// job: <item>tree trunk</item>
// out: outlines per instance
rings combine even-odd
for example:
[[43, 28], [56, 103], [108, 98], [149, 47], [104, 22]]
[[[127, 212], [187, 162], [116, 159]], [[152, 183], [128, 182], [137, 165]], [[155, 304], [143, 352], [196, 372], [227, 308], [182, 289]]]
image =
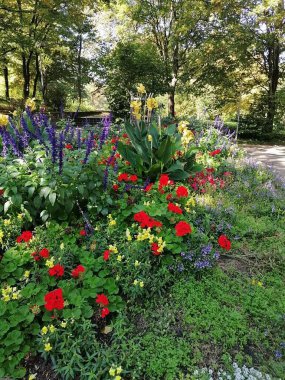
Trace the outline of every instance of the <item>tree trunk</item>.
[[30, 90], [30, 76], [29, 71], [27, 65], [27, 60], [25, 54], [22, 54], [22, 70], [24, 83], [23, 84], [23, 97], [25, 101], [29, 96]]
[[82, 46], [83, 40], [82, 33], [80, 33], [79, 38], [79, 44], [77, 62], [78, 66], [77, 85], [78, 99], [79, 105], [81, 104], [82, 100], [82, 61], [81, 57], [82, 51]]
[[32, 95], [34, 99], [36, 96], [37, 88], [37, 84], [40, 78], [39, 61], [38, 54], [36, 54], [36, 74], [34, 79], [33, 90], [33, 95]]
[[8, 67], [6, 63], [5, 63], [3, 68], [3, 72], [5, 84], [5, 95], [6, 99], [9, 99], [10, 98], [9, 89], [9, 76]]
[[171, 88], [171, 89], [168, 94], [168, 111], [170, 116], [175, 117], [175, 88]]

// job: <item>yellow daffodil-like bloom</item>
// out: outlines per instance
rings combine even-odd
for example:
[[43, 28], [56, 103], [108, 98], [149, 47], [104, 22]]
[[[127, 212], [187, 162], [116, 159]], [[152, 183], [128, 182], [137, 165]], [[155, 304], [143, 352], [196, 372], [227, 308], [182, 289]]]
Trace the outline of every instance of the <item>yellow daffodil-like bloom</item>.
[[140, 94], [145, 94], [146, 92], [146, 90], [143, 84], [140, 83], [137, 87], [137, 92]]
[[7, 294], [3, 295], [3, 297], [1, 299], [5, 302], [11, 301], [9, 300], [11, 299], [10, 296]]
[[151, 142], [153, 141], [153, 139], [152, 135], [149, 134], [147, 137], [148, 141]]
[[134, 264], [136, 268], [137, 267], [140, 266], [140, 263], [137, 259]]
[[53, 333], [57, 330], [56, 329], [54, 325], [50, 325], [49, 327], [49, 331], [52, 333]]
[[149, 240], [150, 243], [152, 243], [154, 238], [154, 235], [151, 234], [151, 229], [149, 228], [142, 230], [138, 233], [137, 238], [138, 242], [139, 241]]
[[52, 347], [50, 343], [46, 343], [44, 346], [44, 350], [47, 352], [51, 351], [52, 349]]
[[142, 289], [144, 286], [144, 282], [142, 281], [141, 282], [140, 280], [139, 285]]
[[0, 127], [6, 127], [8, 125], [9, 121], [9, 117], [8, 115], [0, 114]]
[[126, 237], [128, 241], [131, 241], [132, 239], [129, 229], [127, 227], [126, 232]]
[[158, 103], [156, 99], [154, 98], [148, 98], [146, 102], [147, 107], [150, 111], [157, 108], [158, 107]]
[[190, 142], [190, 141], [194, 139], [194, 135], [192, 131], [185, 129], [182, 134], [182, 136], [181, 141], [184, 146], [188, 145]]
[[109, 245], [109, 250], [116, 254], [117, 252], [118, 254], [118, 250], [116, 246], [114, 245]]
[[109, 369], [109, 372], [110, 376], [115, 376], [116, 374], [116, 369], [112, 367], [112, 368]]
[[34, 99], [29, 98], [29, 100], [28, 98], [25, 105], [26, 109], [27, 107], [30, 108], [31, 111], [34, 111], [36, 108], [36, 104]]
[[131, 101], [130, 105], [132, 110], [132, 114], [135, 116], [135, 115], [139, 115], [140, 113], [141, 105], [142, 105], [141, 101], [136, 100], [132, 100], [134, 101]]
[[142, 117], [140, 113], [133, 113], [133, 117], [134, 116], [136, 120], [141, 120]]
[[48, 331], [48, 329], [45, 325], [41, 330], [41, 333], [44, 335], [46, 335]]
[[66, 328], [67, 324], [67, 322], [66, 321], [62, 321], [60, 324], [60, 325], [62, 328]]
[[18, 292], [14, 292], [12, 295], [12, 299], [15, 300], [19, 299], [19, 290]]
[[162, 237], [159, 237], [157, 240], [157, 242], [159, 246], [159, 248], [157, 249], [157, 253], [158, 252], [162, 253], [166, 245], [167, 244], [163, 241]]
[[55, 261], [54, 257], [51, 257], [48, 261], [47, 259], [45, 264], [48, 268], [52, 268], [54, 265], [54, 259]]

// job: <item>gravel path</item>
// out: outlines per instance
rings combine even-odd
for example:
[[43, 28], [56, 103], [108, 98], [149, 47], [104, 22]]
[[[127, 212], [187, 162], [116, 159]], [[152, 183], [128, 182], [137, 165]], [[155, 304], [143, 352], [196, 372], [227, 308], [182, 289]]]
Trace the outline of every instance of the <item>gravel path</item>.
[[271, 145], [252, 145], [240, 144], [240, 147], [246, 150], [249, 156], [253, 158], [258, 162], [261, 162], [269, 166], [271, 166], [285, 178], [285, 146]]

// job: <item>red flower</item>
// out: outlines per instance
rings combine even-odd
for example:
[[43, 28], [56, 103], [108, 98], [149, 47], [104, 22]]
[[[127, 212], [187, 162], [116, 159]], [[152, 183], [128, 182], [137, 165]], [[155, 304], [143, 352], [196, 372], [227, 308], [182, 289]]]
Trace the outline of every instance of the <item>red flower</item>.
[[183, 186], [179, 186], [176, 191], [176, 194], [178, 198], [183, 197], [187, 197], [189, 195], [188, 190], [187, 188]]
[[132, 175], [129, 177], [129, 181], [134, 182], [136, 182], [138, 179], [137, 175]]
[[110, 252], [112, 251], [109, 250], [105, 250], [103, 253], [103, 257], [104, 261], [108, 261], [110, 256]]
[[96, 303], [100, 305], [107, 306], [109, 303], [109, 301], [106, 295], [102, 294], [99, 294], [98, 296], [97, 294]]
[[143, 228], [147, 227], [151, 228], [156, 227], [161, 227], [162, 225], [162, 223], [152, 218], [146, 213], [144, 211], [140, 211], [134, 215], [134, 220], [137, 222], [139, 222], [141, 227]]
[[121, 136], [124, 138], [128, 138], [128, 134], [126, 133], [125, 133]]
[[169, 180], [169, 176], [166, 174], [162, 174], [159, 179], [159, 188], [161, 188], [168, 185]]
[[66, 144], [65, 147], [67, 149], [73, 149], [73, 146], [70, 144]]
[[61, 288], [58, 288], [46, 294], [44, 298], [45, 302], [45, 308], [49, 311], [51, 311], [55, 309], [60, 310], [64, 308], [64, 302], [62, 290]]
[[85, 267], [81, 265], [79, 265], [73, 270], [72, 270], [71, 274], [73, 278], [79, 278], [81, 274], [85, 272]]
[[128, 181], [128, 174], [126, 173], [121, 173], [118, 177], [118, 181], [120, 182], [124, 181]]
[[0, 189], [0, 196], [4, 196], [3, 195], [5, 191], [4, 189]]
[[104, 318], [110, 313], [110, 310], [107, 308], [103, 308], [101, 312], [101, 317]]
[[131, 163], [130, 162], [126, 160], [125, 163], [127, 166], [131, 165]]
[[155, 183], [150, 183], [145, 187], [144, 191], [147, 192], [149, 192], [152, 188], [154, 184]]
[[227, 171], [222, 174], [225, 176], [230, 176], [232, 173], [228, 171]]
[[118, 191], [119, 187], [119, 185], [118, 184], [114, 184], [112, 187], [114, 191]]
[[158, 252], [159, 247], [158, 243], [152, 243], [151, 247], [152, 253], [156, 256], [160, 255], [161, 253], [162, 252]]
[[181, 208], [172, 203], [169, 203], [168, 206], [168, 210], [174, 213], [178, 214], [182, 214], [183, 212]]
[[43, 258], [48, 258], [49, 256], [49, 250], [45, 248], [43, 248], [39, 253], [39, 255]]
[[40, 256], [39, 256], [38, 252], [35, 252], [30, 255], [34, 258], [35, 261], [39, 261], [40, 260]]
[[221, 149], [216, 149], [218, 150], [215, 150], [211, 152], [209, 152], [209, 155], [213, 157], [216, 155], [221, 153]]
[[206, 168], [206, 170], [208, 173], [212, 173], [216, 170], [213, 168]]
[[231, 247], [231, 243], [229, 239], [228, 239], [226, 235], [221, 235], [218, 239], [218, 243], [220, 246], [222, 248], [228, 251]]
[[184, 236], [191, 233], [192, 231], [191, 227], [188, 223], [184, 221], [181, 221], [177, 223], [175, 227], [176, 232], [176, 236]]
[[32, 238], [33, 236], [31, 231], [23, 231], [21, 235], [17, 237], [16, 242], [19, 243], [23, 241], [25, 242], [29, 242]]
[[173, 197], [173, 195], [171, 193], [166, 196], [166, 200], [168, 200], [168, 201], [172, 199]]
[[79, 232], [80, 236], [86, 236], [86, 231], [84, 230], [82, 230]]
[[51, 276], [62, 277], [64, 274], [64, 267], [59, 264], [54, 265], [52, 268], [49, 269], [49, 275]]

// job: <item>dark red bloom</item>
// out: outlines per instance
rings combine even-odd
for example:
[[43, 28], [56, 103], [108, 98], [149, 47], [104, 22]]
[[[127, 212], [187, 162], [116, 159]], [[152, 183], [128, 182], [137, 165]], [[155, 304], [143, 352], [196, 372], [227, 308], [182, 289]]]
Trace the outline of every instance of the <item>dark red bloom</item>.
[[151, 248], [153, 255], [157, 256], [161, 254], [162, 253], [158, 251], [159, 247], [158, 243], [152, 243]]
[[230, 176], [232, 173], [228, 171], [227, 171], [222, 174], [225, 176]]
[[51, 311], [55, 309], [60, 310], [64, 308], [64, 302], [62, 290], [61, 288], [58, 288], [46, 294], [44, 298], [45, 302], [45, 308], [49, 311]]
[[174, 213], [178, 214], [182, 214], [183, 212], [181, 208], [176, 205], [172, 203], [169, 203], [168, 206], [168, 210]]
[[4, 189], [0, 189], [0, 196], [4, 196], [3, 195], [5, 191]]
[[221, 235], [218, 239], [218, 243], [220, 246], [222, 248], [228, 251], [231, 247], [231, 243], [229, 239], [228, 239], [226, 235]]
[[51, 276], [62, 277], [64, 274], [64, 267], [59, 264], [54, 265], [52, 268], [49, 269], [49, 275]]
[[82, 275], [81, 274], [85, 272], [85, 267], [81, 265], [79, 265], [73, 270], [72, 270], [71, 274], [73, 278], [78, 278]]
[[70, 150], [74, 148], [73, 147], [71, 144], [67, 144], [66, 143], [65, 148]]
[[101, 312], [101, 317], [104, 318], [110, 313], [110, 310], [107, 308], [103, 308]]
[[221, 149], [217, 149], [211, 152], [209, 152], [209, 155], [213, 157], [216, 155], [221, 153]]
[[32, 238], [33, 236], [31, 231], [23, 231], [21, 235], [16, 238], [16, 242], [19, 243], [24, 242], [22, 241], [26, 242], [29, 242]]
[[39, 253], [39, 255], [43, 258], [48, 258], [49, 256], [49, 250], [47, 248], [43, 248]]
[[39, 261], [40, 260], [40, 256], [39, 256], [38, 252], [34, 252], [30, 255], [34, 258], [35, 261]]
[[110, 256], [110, 252], [112, 251], [109, 250], [105, 250], [103, 253], [103, 257], [104, 261], [108, 261]]
[[121, 136], [124, 138], [128, 138], [128, 134], [126, 133], [125, 133]]
[[84, 230], [80, 230], [79, 234], [81, 235], [79, 236], [86, 236], [86, 231]]
[[178, 236], [184, 236], [191, 233], [192, 231], [191, 227], [188, 223], [184, 221], [181, 221], [177, 223], [175, 227], [177, 237]]
[[178, 198], [183, 197], [187, 197], [189, 195], [188, 190], [187, 188], [183, 186], [179, 186], [176, 191], [176, 194]]
[[154, 184], [153, 183], [149, 183], [144, 189], [145, 192], [149, 192], [152, 188]]
[[96, 303], [103, 306], [107, 306], [109, 303], [109, 301], [106, 295], [102, 294], [99, 294], [98, 296], [97, 294]]
[[173, 195], [171, 193], [166, 196], [166, 200], [168, 200], [168, 201], [172, 199], [173, 197]]
[[119, 187], [119, 185], [118, 184], [114, 184], [112, 187], [114, 191], [118, 191]]

